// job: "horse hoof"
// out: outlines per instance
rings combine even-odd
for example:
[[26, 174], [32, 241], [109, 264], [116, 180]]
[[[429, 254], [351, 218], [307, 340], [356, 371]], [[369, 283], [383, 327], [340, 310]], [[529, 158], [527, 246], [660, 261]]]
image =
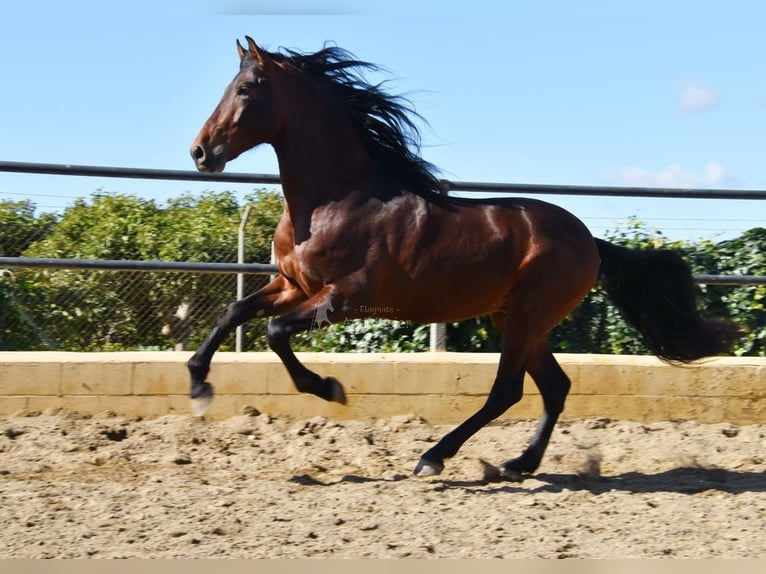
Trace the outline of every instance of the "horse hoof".
[[191, 399], [191, 408], [193, 416], [198, 417], [203, 417], [209, 409], [211, 405], [212, 401], [212, 397], [201, 397], [197, 398]]
[[483, 459], [478, 459], [481, 465], [483, 476], [483, 482], [498, 482], [502, 480], [502, 473], [501, 469], [497, 466]]
[[421, 458], [413, 472], [414, 475], [422, 477], [427, 476], [435, 476], [441, 474], [444, 468], [444, 464]]
[[340, 382], [336, 379], [332, 377], [328, 377], [326, 380], [330, 387], [330, 401], [345, 405], [347, 401], [344, 389]]
[[502, 479], [507, 481], [514, 482], [523, 482], [524, 478], [522, 472], [512, 469], [506, 469], [500, 466], [500, 475]]
[[482, 469], [484, 482], [500, 482], [504, 481], [519, 482], [523, 482], [523, 476], [521, 472], [513, 469], [507, 468], [503, 466], [497, 466], [483, 459], [479, 459]]
[[524, 454], [519, 457], [506, 461], [499, 466], [501, 472], [507, 480], [522, 481], [524, 475], [530, 475], [536, 471], [540, 463], [540, 458]]
[[201, 417], [204, 416], [211, 406], [214, 394], [212, 385], [206, 381], [196, 386], [191, 398], [191, 407], [193, 415], [197, 417]]

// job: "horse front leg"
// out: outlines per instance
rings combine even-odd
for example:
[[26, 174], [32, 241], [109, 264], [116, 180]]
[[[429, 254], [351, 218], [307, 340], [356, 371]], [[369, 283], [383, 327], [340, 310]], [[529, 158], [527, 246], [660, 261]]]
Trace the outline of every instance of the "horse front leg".
[[329, 287], [324, 289], [311, 298], [300, 304], [287, 313], [271, 319], [268, 328], [268, 346], [279, 356], [286, 368], [298, 391], [313, 394], [327, 401], [346, 404], [346, 397], [342, 386], [334, 377], [322, 377], [305, 367], [297, 358], [290, 345], [290, 337], [295, 334], [322, 327], [325, 322], [334, 323], [340, 314], [334, 314], [332, 293]]
[[238, 326], [251, 319], [258, 317], [266, 317], [285, 312], [306, 299], [306, 296], [283, 277], [279, 276], [261, 289], [250, 295], [229, 305], [219, 317], [213, 329], [187, 363], [191, 379], [190, 392], [193, 412], [197, 416], [202, 416], [209, 408], [214, 394], [212, 385], [205, 380], [209, 372], [212, 359], [214, 354], [228, 335]]

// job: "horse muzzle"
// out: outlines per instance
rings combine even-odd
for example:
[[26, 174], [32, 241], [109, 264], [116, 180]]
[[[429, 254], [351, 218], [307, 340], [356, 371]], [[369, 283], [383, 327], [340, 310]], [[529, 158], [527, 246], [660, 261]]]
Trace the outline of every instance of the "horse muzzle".
[[227, 162], [227, 155], [225, 146], [221, 145], [211, 146], [195, 142], [192, 146], [190, 152], [193, 160], [198, 171], [203, 172], [215, 173], [223, 171]]

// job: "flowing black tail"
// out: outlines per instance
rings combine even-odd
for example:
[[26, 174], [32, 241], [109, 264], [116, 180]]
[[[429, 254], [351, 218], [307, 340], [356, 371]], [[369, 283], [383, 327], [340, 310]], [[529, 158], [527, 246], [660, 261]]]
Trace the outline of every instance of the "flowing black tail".
[[620, 311], [624, 318], [640, 332], [649, 348], [655, 355], [668, 362], [690, 362], [703, 357], [715, 355], [728, 350], [739, 335], [738, 327], [730, 320], [706, 316], [696, 309], [696, 289], [690, 268], [678, 253], [667, 250], [639, 250], [626, 248], [596, 239], [601, 258], [600, 281], [611, 301]]

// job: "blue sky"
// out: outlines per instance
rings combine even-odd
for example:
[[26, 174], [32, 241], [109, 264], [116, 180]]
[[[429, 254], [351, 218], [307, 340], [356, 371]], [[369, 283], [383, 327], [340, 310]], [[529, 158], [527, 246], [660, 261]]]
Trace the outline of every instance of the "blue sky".
[[[1, 160], [177, 169], [194, 169], [187, 149], [238, 68], [235, 40], [249, 34], [268, 50], [286, 47], [314, 52], [329, 41], [391, 71], [391, 90], [407, 94], [431, 126], [423, 128], [423, 155], [452, 180], [585, 185], [634, 185], [766, 189], [766, 3], [753, 1], [535, 2], [351, 1], [135, 0], [129, 3], [31, 0], [4, 4], [0, 27], [0, 156]], [[577, 198], [547, 196], [548, 200], [572, 210], [598, 235], [634, 216], [664, 230], [670, 237], [720, 239], [766, 223], [766, 201]], [[58, 209], [100, 188], [162, 199], [187, 191], [222, 189], [250, 190], [255, 186], [0, 174], [0, 199], [31, 198], [43, 210]], [[273, 150], [264, 146], [229, 164], [228, 171], [277, 173]]]

